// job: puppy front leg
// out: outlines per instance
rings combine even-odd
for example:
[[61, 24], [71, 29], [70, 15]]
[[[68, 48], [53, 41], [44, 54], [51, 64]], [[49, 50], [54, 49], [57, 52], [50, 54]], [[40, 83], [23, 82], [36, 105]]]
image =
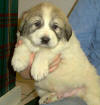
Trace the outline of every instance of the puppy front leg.
[[49, 60], [47, 54], [47, 53], [42, 52], [38, 52], [35, 57], [34, 61], [32, 65], [31, 72], [32, 77], [37, 81], [39, 81], [48, 75], [48, 71], [50, 70], [48, 70], [49, 66], [48, 68], [49, 64]]
[[30, 56], [31, 53], [28, 48], [27, 48], [25, 44], [23, 44], [21, 45], [16, 48], [15, 49], [11, 63], [15, 71], [20, 72], [24, 70], [28, 65], [29, 64]]

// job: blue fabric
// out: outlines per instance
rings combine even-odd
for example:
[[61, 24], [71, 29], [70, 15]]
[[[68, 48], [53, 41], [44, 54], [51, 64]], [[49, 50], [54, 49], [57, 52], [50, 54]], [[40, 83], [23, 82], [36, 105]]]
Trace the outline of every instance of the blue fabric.
[[81, 98], [77, 97], [71, 97], [63, 99], [59, 101], [58, 101], [48, 104], [40, 104], [43, 105], [87, 105]]
[[100, 76], [100, 0], [79, 0], [78, 4], [76, 6], [71, 14], [69, 18], [69, 21], [72, 26], [73, 30], [74, 30], [76, 35], [80, 42], [81, 46], [83, 49], [83, 50], [87, 56], [90, 62], [96, 67], [97, 71], [97, 72]]

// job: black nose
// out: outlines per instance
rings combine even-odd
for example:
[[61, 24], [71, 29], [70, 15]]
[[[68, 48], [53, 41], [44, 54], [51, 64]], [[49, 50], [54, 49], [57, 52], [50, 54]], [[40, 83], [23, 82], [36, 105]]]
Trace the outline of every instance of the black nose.
[[42, 36], [44, 37], [41, 37], [41, 40], [42, 44], [48, 44], [48, 43], [50, 39], [50, 38], [46, 36]]

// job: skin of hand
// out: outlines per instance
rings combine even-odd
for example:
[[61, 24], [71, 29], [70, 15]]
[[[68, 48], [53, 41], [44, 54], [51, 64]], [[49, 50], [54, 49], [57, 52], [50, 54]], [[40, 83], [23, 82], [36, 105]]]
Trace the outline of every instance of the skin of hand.
[[[35, 55], [36, 54], [32, 52], [30, 56], [30, 61], [28, 67], [24, 70], [20, 72], [20, 75], [25, 79], [33, 79], [31, 76], [30, 72], [31, 70], [31, 66], [34, 60]], [[61, 54], [59, 54], [54, 58], [53, 62], [49, 65], [49, 71], [50, 73], [57, 69], [58, 66], [61, 61]], [[22, 43], [22, 41], [20, 40], [16, 43], [15, 47], [17, 47], [21, 45]]]

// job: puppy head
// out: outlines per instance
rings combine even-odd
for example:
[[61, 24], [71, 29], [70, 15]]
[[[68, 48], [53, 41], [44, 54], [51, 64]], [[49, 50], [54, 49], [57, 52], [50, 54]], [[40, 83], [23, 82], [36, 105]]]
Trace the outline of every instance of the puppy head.
[[69, 40], [72, 34], [72, 30], [68, 22], [66, 15], [59, 9], [50, 3], [46, 2], [45, 2], [43, 3], [42, 3], [36, 6], [29, 10], [23, 15], [21, 24], [19, 30], [21, 35], [23, 35], [29, 38], [34, 45], [42, 47], [49, 47], [51, 48], [56, 47], [60, 40], [65, 39], [66, 41], [70, 41]]

